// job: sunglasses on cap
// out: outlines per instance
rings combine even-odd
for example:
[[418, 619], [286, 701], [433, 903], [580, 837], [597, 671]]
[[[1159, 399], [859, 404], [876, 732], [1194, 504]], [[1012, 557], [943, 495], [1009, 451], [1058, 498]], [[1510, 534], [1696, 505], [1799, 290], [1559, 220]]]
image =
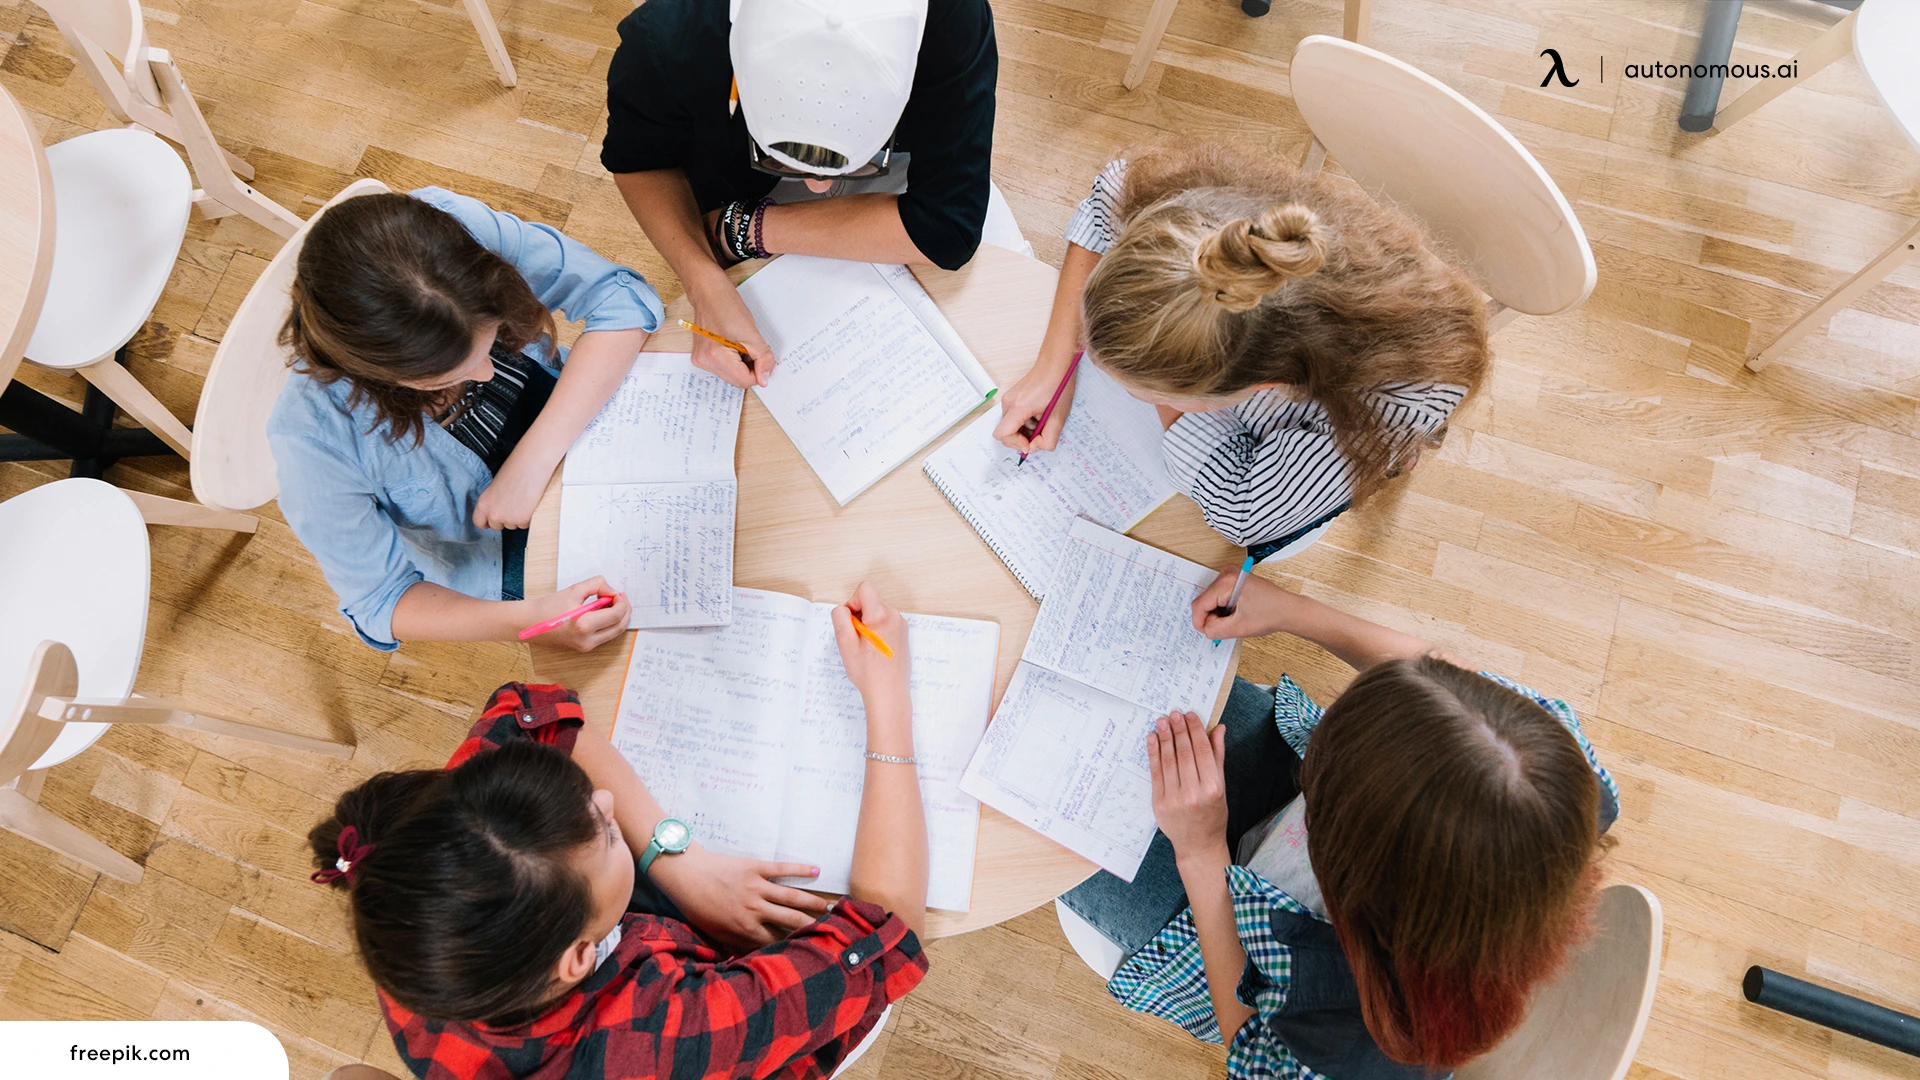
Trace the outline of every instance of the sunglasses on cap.
[[749, 162], [755, 171], [783, 178], [821, 180], [844, 179], [868, 179], [887, 175], [890, 171], [897, 131], [867, 163], [849, 171], [841, 172], [848, 159], [838, 152], [812, 144], [787, 141], [775, 143], [774, 147], [792, 159], [823, 170], [837, 170], [833, 172], [818, 172], [790, 165], [776, 157], [749, 135]]

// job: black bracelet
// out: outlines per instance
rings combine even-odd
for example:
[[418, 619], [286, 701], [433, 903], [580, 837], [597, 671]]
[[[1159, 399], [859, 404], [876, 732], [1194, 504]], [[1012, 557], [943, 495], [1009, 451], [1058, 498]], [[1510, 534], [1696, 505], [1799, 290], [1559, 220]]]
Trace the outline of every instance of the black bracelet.
[[771, 254], [764, 245], [763, 236], [764, 220], [767, 208], [774, 203], [770, 196], [762, 199], [754, 206], [751, 216], [751, 244], [755, 258], [768, 259]]

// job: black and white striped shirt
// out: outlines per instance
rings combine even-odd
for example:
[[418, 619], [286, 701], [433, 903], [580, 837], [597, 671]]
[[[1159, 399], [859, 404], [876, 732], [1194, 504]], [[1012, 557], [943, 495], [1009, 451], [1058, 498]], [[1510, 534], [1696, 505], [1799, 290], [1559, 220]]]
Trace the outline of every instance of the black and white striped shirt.
[[[1252, 546], [1283, 538], [1336, 513], [1352, 501], [1353, 485], [1349, 463], [1337, 448], [1330, 419], [1317, 401], [1299, 401], [1278, 390], [1264, 390], [1238, 405], [1212, 412], [1183, 415], [1165, 434], [1162, 451], [1173, 483], [1199, 506], [1207, 523], [1237, 545]], [[1387, 429], [1402, 435], [1400, 445], [1411, 448], [1438, 430], [1465, 396], [1467, 387], [1449, 384], [1405, 383], [1379, 386], [1370, 396]], [[1067, 241], [1104, 255], [1118, 232], [1117, 201], [1125, 177], [1126, 161], [1114, 160], [1104, 168], [1066, 226]]]
[[[446, 430], [497, 473], [550, 394], [555, 380], [530, 357], [497, 345], [490, 351], [494, 372], [493, 378], [483, 383], [468, 383], [464, 397], [444, 422]], [[523, 401], [531, 393], [534, 399]]]

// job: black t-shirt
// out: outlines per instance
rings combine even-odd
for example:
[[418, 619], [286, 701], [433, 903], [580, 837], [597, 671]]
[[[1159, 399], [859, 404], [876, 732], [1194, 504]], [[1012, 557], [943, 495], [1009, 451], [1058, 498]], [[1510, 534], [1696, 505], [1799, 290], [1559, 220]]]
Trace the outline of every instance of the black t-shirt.
[[[770, 193], [777, 178], [752, 170], [748, 160], [749, 135], [743, 113], [727, 114], [732, 75], [727, 0], [647, 0], [619, 23], [621, 42], [608, 73], [609, 122], [602, 153], [602, 166], [616, 174], [679, 167], [685, 171], [703, 213], [733, 200], [756, 200]], [[897, 130], [896, 153], [911, 153], [908, 191], [899, 198], [899, 209], [906, 232], [923, 254], [940, 267], [956, 269], [970, 259], [980, 240], [986, 214], [997, 73], [997, 48], [988, 0], [931, 0], [910, 97]]]

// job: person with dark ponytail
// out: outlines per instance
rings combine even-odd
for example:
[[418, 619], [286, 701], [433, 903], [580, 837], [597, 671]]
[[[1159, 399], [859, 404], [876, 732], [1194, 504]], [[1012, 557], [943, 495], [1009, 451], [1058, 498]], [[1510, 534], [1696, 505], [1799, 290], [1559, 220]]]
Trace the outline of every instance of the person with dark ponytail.
[[[602, 578], [565, 584], [549, 595], [527, 599], [524, 575], [525, 530], [553, 472], [575, 439], [615, 392], [664, 310], [645, 279], [556, 230], [437, 187], [406, 194], [372, 194], [341, 201], [312, 224], [300, 250], [282, 339], [294, 365], [266, 429], [279, 476], [279, 506], [296, 535], [316, 558], [349, 623], [367, 645], [390, 652], [403, 640], [511, 640], [526, 626], [555, 617], [611, 590]], [[568, 621], [548, 639], [585, 651], [625, 631], [631, 606], [619, 596], [613, 606]], [[570, 350], [554, 341], [554, 310], [586, 326]]]
[[[813, 1080], [826, 1077], [873, 1028], [883, 1011], [919, 983], [928, 967], [918, 935], [924, 929], [928, 858], [926, 830], [915, 763], [905, 620], [865, 584], [832, 614], [843, 663], [866, 704], [868, 753], [848, 896], [834, 904], [771, 879], [817, 877], [815, 867], [725, 857], [702, 848], [685, 824], [668, 817], [605, 737], [585, 725], [577, 697], [560, 686], [502, 686], [445, 768], [379, 774], [340, 797], [330, 818], [310, 831], [318, 883], [347, 891], [356, 948], [367, 966], [400, 1058], [422, 1080], [719, 1080], [741, 1077]], [[894, 644], [890, 658], [863, 642], [852, 626], [856, 616]]]
[[1497, 1046], [1522, 1022], [1534, 992], [1562, 968], [1586, 935], [1620, 794], [1567, 703], [1470, 667], [1426, 641], [1356, 617], [1252, 575], [1231, 615], [1217, 615], [1239, 577], [1235, 566], [1192, 602], [1193, 626], [1215, 640], [1286, 632], [1318, 644], [1358, 670], [1351, 683], [1324, 709], [1284, 675], [1273, 689], [1237, 679], [1213, 731], [1193, 712], [1161, 717], [1146, 743], [1158, 834], [1130, 883], [1100, 871], [1059, 900], [1114, 943], [1124, 956], [1107, 988], [1125, 1007], [1175, 1022], [1201, 1040], [1227, 1043], [1229, 1080], [1432, 1080]]
[[1457, 406], [1483, 381], [1490, 363], [1485, 299], [1469, 277], [1445, 261], [1417, 223], [1338, 177], [1306, 175], [1275, 158], [1223, 144], [1142, 152], [1108, 164], [1067, 227], [1068, 249], [1036, 365], [1003, 396], [997, 439], [1020, 452], [1054, 450], [1072, 401], [1065, 393], [1042, 430], [1032, 430], [1079, 352], [1134, 395], [1160, 409], [1167, 471], [1217, 531], [1262, 559], [1309, 535], [1410, 467]]

